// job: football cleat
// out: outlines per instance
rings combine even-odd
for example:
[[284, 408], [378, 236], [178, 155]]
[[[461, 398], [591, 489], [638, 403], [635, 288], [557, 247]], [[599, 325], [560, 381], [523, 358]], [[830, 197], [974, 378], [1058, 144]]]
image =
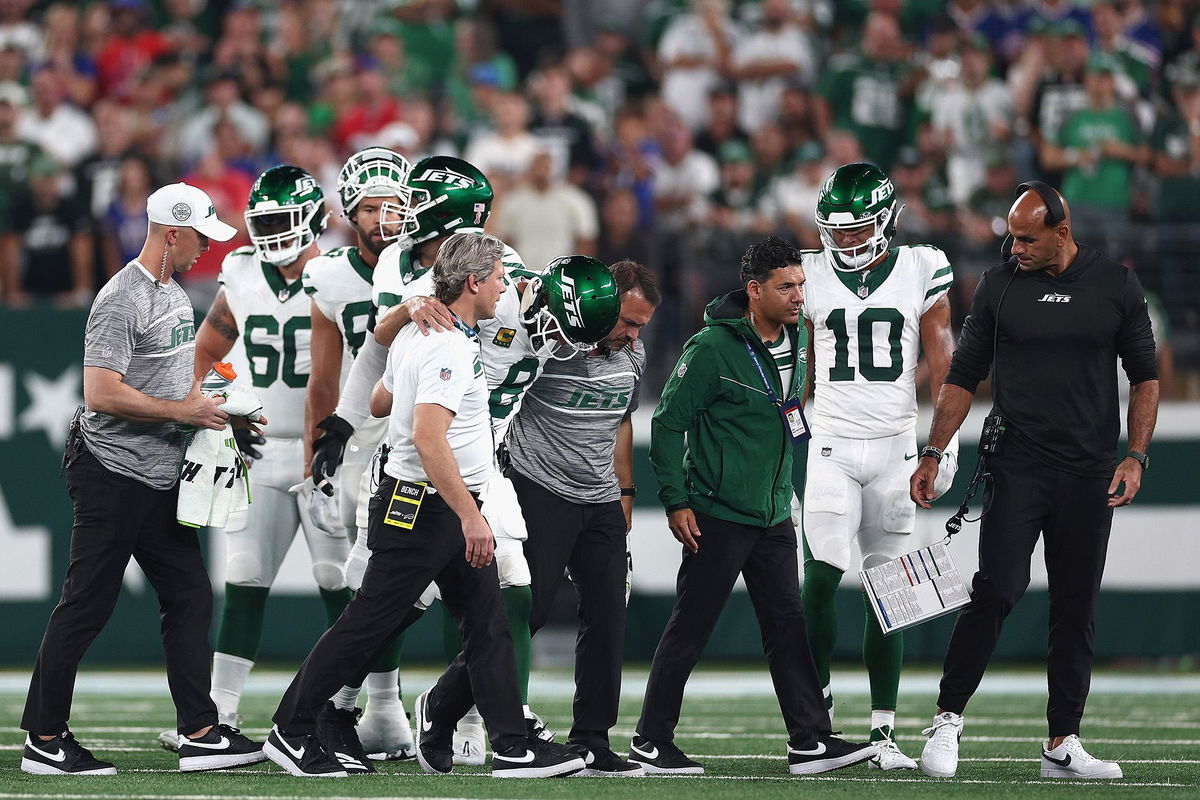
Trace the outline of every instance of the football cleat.
[[406, 711], [402, 702], [398, 700], [394, 703], [382, 705], [369, 702], [357, 726], [357, 734], [364, 750], [374, 760], [405, 760], [415, 758], [416, 750], [413, 734]]
[[553, 741], [555, 734], [552, 730], [548, 729], [543, 721], [536, 713], [529, 711], [525, 718], [527, 733], [528, 736], [540, 739], [544, 741]]
[[964, 723], [963, 716], [951, 712], [942, 712], [934, 717], [933, 724], [921, 732], [929, 737], [923, 748], [919, 764], [921, 771], [931, 777], [952, 778], [956, 773], [959, 755], [959, 742], [961, 738]]
[[629, 761], [641, 766], [646, 773], [663, 774], [703, 774], [705, 769], [702, 765], [686, 756], [673, 742], [653, 742], [639, 735], [635, 735], [630, 744]]
[[241, 734], [239, 730], [223, 724], [214, 725], [204, 736], [196, 738], [181, 736], [178, 741], [179, 771], [186, 772], [225, 769], [259, 763], [266, 760], [262, 744], [251, 740]]
[[918, 766], [916, 761], [906, 755], [900, 750], [893, 737], [894, 733], [890, 725], [872, 729], [869, 739], [876, 749], [876, 755], [869, 760], [869, 768], [887, 771], [894, 770], [915, 770]]
[[376, 772], [361, 744], [355, 728], [361, 713], [361, 709], [341, 709], [335, 706], [332, 701], [328, 701], [316, 719], [317, 735], [324, 750], [340, 764], [348, 774], [367, 774]]
[[877, 751], [872, 743], [850, 743], [829, 732], [817, 736], [804, 747], [787, 746], [789, 773], [805, 775], [818, 774], [854, 765], [872, 758]]
[[481, 766], [485, 763], [487, 750], [485, 730], [481, 724], [465, 722], [459, 722], [453, 735], [453, 763], [462, 766]]
[[45, 741], [28, 734], [22, 754], [21, 770], [26, 773], [40, 775], [110, 776], [118, 774], [113, 763], [97, 760], [90, 751], [77, 742], [70, 731], [64, 731], [53, 739]]
[[266, 757], [292, 775], [299, 777], [347, 777], [347, 773], [341, 764], [327, 756], [316, 735], [286, 736], [277, 727], [273, 726], [267, 740], [261, 748]]
[[176, 753], [179, 751], [180, 744], [179, 743], [180, 735], [176, 729], [162, 731], [157, 737], [157, 741], [161, 747], [165, 750]]
[[1042, 749], [1041, 770], [1041, 777], [1048, 778], [1099, 779], [1121, 779], [1124, 773], [1118, 763], [1095, 758], [1086, 751], [1077, 735], [1068, 735], [1059, 746], [1050, 750]]

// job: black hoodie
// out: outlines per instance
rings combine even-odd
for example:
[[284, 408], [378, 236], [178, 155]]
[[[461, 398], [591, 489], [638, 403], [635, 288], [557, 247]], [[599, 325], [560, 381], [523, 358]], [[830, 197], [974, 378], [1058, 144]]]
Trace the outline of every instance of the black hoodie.
[[1081, 243], [1075, 260], [1059, 275], [1018, 270], [1015, 260], [987, 271], [979, 284], [946, 380], [973, 393], [995, 360], [994, 391], [995, 409], [1008, 419], [1008, 436], [1018, 440], [1046, 465], [1079, 475], [1110, 478], [1117, 462], [1116, 451], [1121, 428], [1116, 370], [1118, 355], [1131, 385], [1157, 379], [1155, 346], [1143, 291], [1135, 273]]

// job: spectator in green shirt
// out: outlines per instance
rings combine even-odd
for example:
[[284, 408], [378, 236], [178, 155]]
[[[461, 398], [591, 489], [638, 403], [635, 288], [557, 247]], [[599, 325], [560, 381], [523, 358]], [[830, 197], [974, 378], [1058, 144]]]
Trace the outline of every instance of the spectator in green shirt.
[[1172, 75], [1172, 96], [1175, 108], [1160, 119], [1153, 134], [1153, 170], [1159, 180], [1156, 209], [1159, 249], [1158, 265], [1161, 272], [1161, 285], [1168, 315], [1177, 323], [1186, 324], [1189, 317], [1195, 317], [1195, 299], [1200, 291], [1200, 278], [1195, 267], [1195, 251], [1199, 244], [1195, 222], [1200, 215], [1200, 72], [1179, 70]]
[[1048, 169], [1065, 171], [1061, 192], [1070, 199], [1077, 229], [1086, 237], [1098, 238], [1102, 234], [1115, 234], [1127, 215], [1131, 203], [1133, 168], [1148, 161], [1148, 150], [1137, 122], [1129, 112], [1116, 104], [1115, 74], [1120, 71], [1120, 64], [1108, 53], [1093, 53], [1089, 59], [1085, 80], [1087, 104], [1067, 117], [1055, 142], [1043, 144], [1043, 163]]
[[906, 110], [912, 95], [908, 79], [907, 54], [895, 16], [880, 12], [872, 12], [864, 27], [860, 52], [840, 55], [830, 60], [817, 85], [819, 129], [823, 132], [832, 127], [842, 128], [855, 134], [866, 158], [886, 171], [891, 167], [906, 130]]

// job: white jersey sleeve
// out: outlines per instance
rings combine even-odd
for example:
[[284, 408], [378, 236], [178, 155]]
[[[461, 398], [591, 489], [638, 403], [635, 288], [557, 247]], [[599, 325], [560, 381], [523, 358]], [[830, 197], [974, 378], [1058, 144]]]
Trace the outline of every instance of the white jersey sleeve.
[[373, 270], [362, 260], [357, 247], [340, 247], [309, 260], [302, 277], [304, 290], [316, 305], [319, 312], [337, 325], [345, 344], [347, 354], [352, 357], [357, 353], [368, 333], [367, 329], [371, 311]]
[[865, 273], [846, 273], [835, 271], [828, 255], [822, 251], [805, 253], [803, 263], [806, 274], [804, 316], [813, 324], [814, 380], [811, 421], [815, 433], [853, 439], [872, 439], [900, 434], [915, 427], [917, 412], [915, 374], [920, 352], [920, 318], [952, 285], [952, 270], [943, 252], [936, 248], [922, 245], [895, 247], [882, 264]]
[[303, 435], [305, 394], [311, 368], [311, 306], [299, 280], [287, 283], [276, 268], [260, 261], [253, 247], [234, 249], [223, 261], [219, 279], [239, 333], [229, 358], [240, 378], [254, 389], [263, 404], [263, 413], [271, 421], [264, 433], [272, 437], [297, 437]]

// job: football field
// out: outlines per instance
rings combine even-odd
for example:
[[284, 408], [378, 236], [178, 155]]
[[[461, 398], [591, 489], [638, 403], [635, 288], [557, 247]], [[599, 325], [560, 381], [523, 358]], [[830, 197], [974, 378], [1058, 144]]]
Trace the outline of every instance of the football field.
[[[456, 767], [452, 776], [425, 776], [414, 761], [386, 763], [377, 775], [330, 780], [296, 779], [269, 764], [229, 772], [178, 774], [174, 755], [158, 749], [157, 733], [175, 724], [161, 672], [85, 672], [80, 678], [71, 726], [80, 740], [119, 769], [117, 777], [67, 779], [24, 775], [19, 769], [22, 734], [18, 727], [27, 675], [15, 672], [0, 674], [0, 799], [52, 797], [76, 800], [99, 798], [150, 798], [270, 800], [277, 798], [449, 797], [460, 798], [643, 798], [681, 800], [702, 797], [806, 798], [1076, 798], [1095, 797], [1200, 798], [1200, 675], [1097, 672], [1083, 730], [1084, 742], [1096, 756], [1120, 761], [1126, 777], [1116, 782], [1065, 782], [1039, 778], [1039, 740], [1044, 737], [1045, 676], [1039, 672], [1000, 670], [989, 674], [967, 713], [958, 777], [939, 781], [914, 772], [884, 774], [861, 765], [821, 776], [801, 778], [787, 774], [781, 718], [765, 670], [704, 670], [690, 683], [676, 742], [707, 769], [703, 776], [621, 779], [493, 780], [478, 769]], [[911, 756], [918, 757], [936, 694], [936, 675], [927, 669], [905, 674], [897, 720], [899, 745]], [[532, 683], [534, 706], [563, 740], [568, 723], [572, 687], [567, 672], [537, 672]], [[248, 734], [263, 739], [269, 715], [291, 674], [263, 671], [252, 676], [242, 707]], [[849, 739], [865, 737], [868, 694], [860, 667], [834, 683], [839, 727]], [[614, 750], [625, 753], [640, 706], [645, 668], [627, 669], [620, 721], [613, 733]], [[434, 679], [432, 670], [405, 671], [406, 695], [414, 696]]]

